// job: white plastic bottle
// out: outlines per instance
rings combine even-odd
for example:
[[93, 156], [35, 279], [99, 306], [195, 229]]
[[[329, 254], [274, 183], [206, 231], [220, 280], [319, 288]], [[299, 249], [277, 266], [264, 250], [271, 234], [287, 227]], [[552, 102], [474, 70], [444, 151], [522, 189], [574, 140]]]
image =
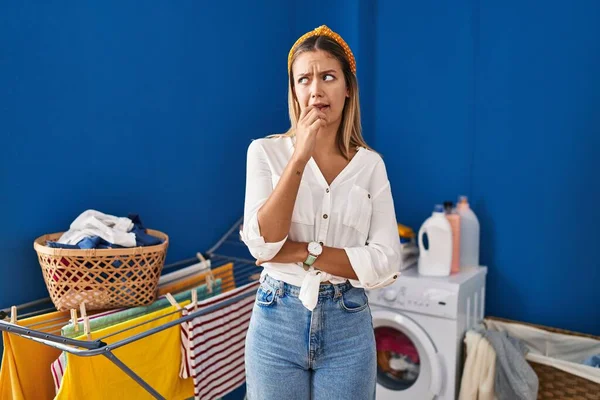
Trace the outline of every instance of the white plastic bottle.
[[[419, 254], [418, 270], [420, 275], [435, 276], [450, 276], [452, 259], [452, 233], [451, 226], [446, 216], [442, 205], [436, 205], [431, 217], [426, 220], [421, 227], [418, 234]], [[427, 234], [429, 247], [426, 250], [423, 243], [423, 236]]]
[[460, 217], [460, 233], [461, 237], [460, 242], [460, 267], [479, 267], [480, 230], [480, 225], [477, 217], [470, 207], [466, 196], [460, 196], [456, 209]]

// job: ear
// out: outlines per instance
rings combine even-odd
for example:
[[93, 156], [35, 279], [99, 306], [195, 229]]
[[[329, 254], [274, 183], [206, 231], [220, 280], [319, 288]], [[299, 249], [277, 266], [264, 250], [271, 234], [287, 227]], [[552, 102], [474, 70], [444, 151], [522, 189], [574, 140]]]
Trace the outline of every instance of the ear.
[[348, 88], [346, 91], [346, 98], [349, 98], [350, 96], [350, 92]]

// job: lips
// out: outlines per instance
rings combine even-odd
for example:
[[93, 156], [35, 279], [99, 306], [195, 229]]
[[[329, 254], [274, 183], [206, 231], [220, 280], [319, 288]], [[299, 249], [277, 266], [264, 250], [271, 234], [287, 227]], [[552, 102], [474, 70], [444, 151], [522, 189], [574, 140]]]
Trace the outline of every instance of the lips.
[[324, 111], [328, 109], [329, 107], [329, 105], [323, 104], [315, 104], [314, 106], [320, 110], [320, 111]]

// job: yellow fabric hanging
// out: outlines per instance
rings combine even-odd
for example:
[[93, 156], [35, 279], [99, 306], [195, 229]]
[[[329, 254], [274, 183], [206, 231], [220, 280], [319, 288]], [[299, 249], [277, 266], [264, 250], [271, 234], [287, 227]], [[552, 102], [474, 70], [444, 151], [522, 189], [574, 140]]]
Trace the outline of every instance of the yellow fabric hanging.
[[[1, 332], [4, 345], [4, 350], [0, 372], [0, 400], [42, 400], [54, 398], [55, 390], [50, 368], [51, 363], [60, 355], [61, 351], [49, 346], [6, 332]], [[25, 327], [29, 326], [33, 329], [60, 335], [60, 327], [69, 321], [69, 312], [53, 312], [19, 321], [17, 325]]]
[[[176, 326], [121, 347], [114, 351], [115, 356], [130, 368], [166, 399], [184, 399], [193, 397], [194, 390], [192, 378], [184, 379], [179, 378], [179, 370], [181, 363], [181, 351], [180, 326]], [[143, 399], [152, 397], [142, 387], [107, 358], [101, 355], [90, 357], [81, 357], [67, 353], [67, 367], [56, 399]], [[92, 340], [173, 312], [176, 309], [172, 306], [92, 333]], [[180, 312], [168, 316], [107, 338], [102, 341], [110, 344], [175, 320], [180, 317]], [[179, 303], [182, 307], [190, 303], [190, 301]], [[84, 339], [83, 335], [77, 339]]]

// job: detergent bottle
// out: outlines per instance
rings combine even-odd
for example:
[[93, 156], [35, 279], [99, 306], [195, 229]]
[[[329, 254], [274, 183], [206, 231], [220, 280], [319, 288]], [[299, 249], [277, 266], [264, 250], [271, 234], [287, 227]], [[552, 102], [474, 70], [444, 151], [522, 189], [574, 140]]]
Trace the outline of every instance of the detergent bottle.
[[460, 267], [475, 267], [479, 266], [480, 229], [480, 225], [477, 217], [470, 207], [466, 196], [460, 196], [456, 209], [460, 217], [460, 233], [461, 237], [460, 244]]
[[[450, 223], [446, 217], [443, 205], [436, 205], [431, 217], [425, 221], [419, 230], [418, 238], [419, 250], [418, 270], [420, 275], [435, 276], [447, 276], [451, 274], [452, 254], [452, 231]], [[428, 248], [426, 249], [423, 242], [423, 238], [426, 233], [428, 240]]]
[[460, 217], [454, 208], [454, 204], [450, 201], [444, 202], [444, 206], [446, 217], [450, 223], [451, 228], [452, 232], [452, 253], [451, 274], [458, 273], [460, 269], [460, 249], [461, 251], [460, 243], [461, 237], [460, 230], [461, 226]]

